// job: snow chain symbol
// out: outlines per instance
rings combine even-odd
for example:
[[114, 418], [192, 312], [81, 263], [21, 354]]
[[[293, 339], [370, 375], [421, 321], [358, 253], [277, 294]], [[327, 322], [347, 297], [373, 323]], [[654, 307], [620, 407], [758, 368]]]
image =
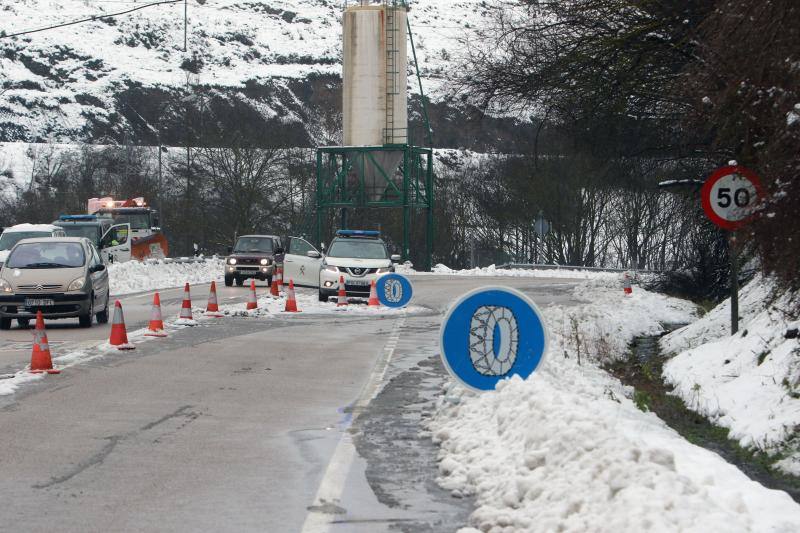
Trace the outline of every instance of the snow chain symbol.
[[512, 310], [507, 307], [495, 306], [480, 306], [473, 314], [470, 325], [470, 338], [469, 343], [471, 360], [474, 367], [479, 373], [488, 376], [502, 376], [508, 373], [516, 362], [519, 342], [519, 331], [516, 318]]
[[384, 285], [384, 294], [387, 301], [393, 303], [397, 303], [401, 301], [403, 297], [403, 288], [402, 284], [399, 280], [395, 279], [388, 279]]

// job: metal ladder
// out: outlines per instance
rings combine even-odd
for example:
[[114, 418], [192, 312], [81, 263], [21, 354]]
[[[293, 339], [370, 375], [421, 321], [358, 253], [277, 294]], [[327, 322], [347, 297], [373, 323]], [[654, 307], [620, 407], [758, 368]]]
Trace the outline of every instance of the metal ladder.
[[384, 144], [396, 144], [394, 115], [396, 95], [399, 96], [398, 81], [399, 72], [397, 66], [399, 51], [398, 46], [399, 32], [397, 20], [398, 4], [397, 0], [384, 0], [386, 53], [386, 96]]

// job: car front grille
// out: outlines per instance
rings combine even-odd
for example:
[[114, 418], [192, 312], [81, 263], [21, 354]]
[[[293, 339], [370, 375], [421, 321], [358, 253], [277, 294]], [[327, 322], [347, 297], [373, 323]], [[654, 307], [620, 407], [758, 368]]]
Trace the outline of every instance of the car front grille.
[[237, 259], [237, 265], [260, 265], [262, 258], [240, 258], [242, 259]]
[[17, 292], [37, 294], [59, 292], [63, 291], [63, 286], [59, 284], [22, 284], [17, 286]]
[[376, 268], [347, 267], [346, 270], [350, 275], [357, 277], [361, 277], [366, 275], [373, 274], [377, 272]]

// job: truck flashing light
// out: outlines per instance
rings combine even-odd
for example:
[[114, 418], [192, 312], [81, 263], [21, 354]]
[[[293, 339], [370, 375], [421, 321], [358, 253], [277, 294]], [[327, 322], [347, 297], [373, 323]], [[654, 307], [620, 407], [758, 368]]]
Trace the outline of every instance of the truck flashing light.
[[336, 233], [337, 236], [342, 237], [380, 237], [380, 231], [368, 230], [338, 230]]

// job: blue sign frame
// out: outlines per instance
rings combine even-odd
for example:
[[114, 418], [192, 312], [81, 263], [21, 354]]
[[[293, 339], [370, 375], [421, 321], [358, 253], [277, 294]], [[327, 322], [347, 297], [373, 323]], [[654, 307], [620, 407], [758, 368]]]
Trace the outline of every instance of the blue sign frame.
[[460, 297], [448, 310], [440, 330], [440, 349], [443, 363], [452, 376], [466, 387], [478, 391], [494, 390], [499, 381], [517, 375], [524, 379], [534, 373], [544, 361], [549, 344], [548, 333], [541, 313], [535, 303], [522, 292], [507, 287], [491, 286], [473, 290]]
[[379, 301], [384, 306], [391, 308], [401, 308], [407, 306], [410, 302], [413, 296], [413, 289], [410, 281], [405, 276], [395, 273], [391, 273], [383, 276], [379, 277], [376, 283], [376, 290]]

